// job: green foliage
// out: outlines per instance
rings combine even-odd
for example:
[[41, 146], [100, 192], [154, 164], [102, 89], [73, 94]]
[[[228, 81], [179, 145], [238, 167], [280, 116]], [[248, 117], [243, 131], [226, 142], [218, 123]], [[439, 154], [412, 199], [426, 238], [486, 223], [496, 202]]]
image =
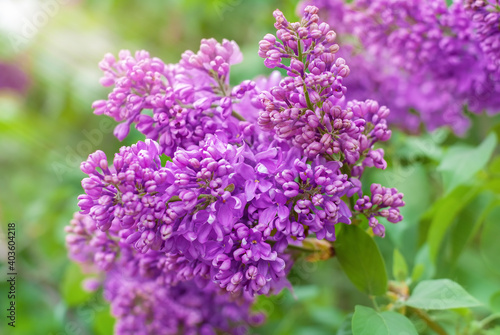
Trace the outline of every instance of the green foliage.
[[497, 144], [497, 138], [495, 133], [490, 133], [488, 137], [477, 147], [473, 147], [462, 145], [456, 145], [450, 148], [446, 153], [437, 169], [442, 173], [446, 193], [450, 192], [459, 185], [466, 183], [471, 180], [474, 175], [486, 166]]
[[79, 305], [84, 303], [90, 298], [91, 294], [83, 289], [82, 282], [86, 276], [82, 272], [80, 266], [75, 263], [70, 263], [67, 267], [61, 285], [61, 290], [62, 296], [67, 305], [71, 307]]
[[417, 332], [413, 324], [404, 316], [395, 312], [388, 311], [382, 312], [378, 312], [370, 308], [362, 306], [356, 306], [354, 315], [352, 319], [352, 331], [353, 335], [417, 335]]
[[429, 246], [431, 260], [435, 262], [446, 233], [453, 221], [459, 214], [464, 207], [479, 193], [479, 187], [467, 186], [462, 185], [449, 194], [445, 197], [438, 200], [426, 215], [432, 218], [427, 238]]
[[344, 226], [338, 235], [335, 245], [336, 255], [344, 271], [355, 286], [362, 291], [372, 295], [381, 295], [385, 293], [387, 289], [387, 274], [384, 261], [378, 248], [372, 237], [359, 227], [354, 225]]
[[393, 275], [396, 280], [400, 281], [404, 281], [408, 276], [408, 267], [403, 255], [400, 253], [398, 249], [394, 249], [393, 264]]
[[482, 304], [464, 290], [459, 284], [448, 279], [437, 279], [435, 280], [428, 280], [420, 282], [415, 288], [412, 294], [405, 303], [408, 306], [421, 309], [430, 310], [439, 310], [460, 308], [469, 307], [476, 307]]
[[499, 261], [500, 249], [499, 237], [500, 235], [500, 226], [499, 222], [500, 214], [500, 203], [498, 202], [495, 208], [488, 216], [485, 222], [485, 225], [481, 235], [481, 253], [485, 261], [490, 267], [492, 269], [500, 273]]

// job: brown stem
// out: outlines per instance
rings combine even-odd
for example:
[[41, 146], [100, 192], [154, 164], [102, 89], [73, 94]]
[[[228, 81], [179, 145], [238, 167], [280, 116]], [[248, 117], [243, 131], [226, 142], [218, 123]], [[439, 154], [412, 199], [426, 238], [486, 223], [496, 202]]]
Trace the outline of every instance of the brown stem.
[[430, 328], [440, 335], [449, 335], [440, 325], [430, 318], [430, 316], [425, 312], [419, 309], [411, 307], [409, 307], [410, 311], [411, 311], [425, 322], [429, 327]]

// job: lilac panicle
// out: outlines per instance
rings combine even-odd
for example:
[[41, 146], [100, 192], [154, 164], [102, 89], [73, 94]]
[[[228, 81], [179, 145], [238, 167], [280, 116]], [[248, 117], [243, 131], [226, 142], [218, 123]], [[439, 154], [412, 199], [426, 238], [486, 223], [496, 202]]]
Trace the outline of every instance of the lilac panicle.
[[[119, 124], [114, 133], [123, 140], [132, 124], [146, 136], [145, 141], [122, 147], [111, 162], [100, 149], [81, 164], [81, 170], [89, 176], [82, 180], [83, 194], [79, 196], [80, 213], [76, 213], [67, 230], [67, 244], [70, 256], [102, 281], [105, 298], [110, 301], [113, 315], [117, 318], [115, 334], [176, 334], [181, 330], [186, 334], [238, 333], [248, 326], [262, 320], [262, 316], [248, 313], [256, 295], [277, 293], [285, 287], [292, 288], [287, 278], [300, 249], [316, 240], [335, 241], [337, 224], [359, 224], [356, 216], [366, 215], [375, 235], [384, 236], [385, 229], [376, 217], [384, 217], [393, 224], [402, 220], [398, 209], [405, 204], [399, 191], [375, 184], [371, 185], [371, 196], [363, 196], [361, 178], [366, 168], [386, 169], [384, 151], [376, 145], [392, 137], [387, 125], [389, 109], [372, 99], [347, 100], [345, 80], [351, 72], [346, 60], [340, 57], [335, 33], [328, 24], [320, 21], [317, 7], [307, 6], [300, 22], [289, 22], [279, 10], [274, 11], [276, 35], [268, 34], [259, 44], [259, 53], [268, 67], [286, 69], [286, 77], [275, 72], [268, 77], [244, 81], [232, 88], [229, 83], [230, 66], [242, 60], [237, 44], [229, 41], [202, 40], [199, 52], [186, 51], [178, 64], [166, 64], [144, 52], [121, 52], [118, 60], [108, 54], [100, 65], [104, 72], [103, 85], [114, 87], [107, 100], [94, 103], [95, 112], [113, 117]], [[97, 287], [95, 280], [89, 288]]]
[[463, 134], [469, 126], [469, 122], [463, 111], [465, 105], [472, 112], [479, 113], [485, 110], [491, 113], [498, 113], [500, 90], [498, 75], [499, 64], [500, 33], [498, 1], [455, 0], [449, 7], [442, 0], [378, 0], [374, 1], [356, 0], [350, 3], [334, 0], [311, 0], [301, 4], [299, 8], [309, 4], [316, 4], [324, 14], [326, 21], [342, 27], [339, 39], [344, 42], [340, 55], [350, 60], [349, 64], [354, 70], [344, 82], [349, 88], [346, 98], [363, 100], [371, 97], [388, 106], [392, 112], [387, 121], [407, 130], [418, 132], [422, 125], [431, 130], [441, 126], [450, 126], [457, 134]]
[[233, 105], [237, 105], [241, 99], [257, 94], [254, 82], [248, 81], [241, 84], [232, 91], [229, 86], [229, 74], [230, 66], [242, 60], [242, 55], [235, 41], [224, 40], [221, 44], [213, 39], [202, 40], [200, 51], [196, 54], [190, 51], [185, 52], [179, 64], [165, 64], [160, 59], [152, 57], [145, 51], [137, 51], [134, 57], [126, 50], [120, 52], [117, 60], [111, 53], [106, 55], [100, 65], [104, 73], [101, 83], [105, 86], [115, 86], [106, 100], [99, 100], [93, 103], [94, 113], [108, 115], [120, 123], [115, 129], [114, 135], [122, 141], [128, 134], [132, 124], [148, 138], [159, 142], [163, 153], [171, 156], [178, 147], [186, 148], [203, 140], [205, 134], [221, 130], [231, 132], [238, 127], [238, 120], [232, 115]]
[[398, 208], [404, 206], [403, 195], [394, 188], [387, 188], [383, 187], [379, 184], [372, 184], [370, 188], [371, 193], [371, 197], [365, 196], [357, 200], [353, 210], [358, 211], [365, 215], [369, 221], [369, 225], [372, 229], [375, 235], [383, 237], [385, 236], [385, 230], [384, 226], [380, 224], [376, 217], [378, 216], [386, 218], [390, 223], [397, 223], [401, 221], [402, 217]]
[[[89, 271], [106, 271], [106, 276], [102, 281], [104, 296], [111, 304], [111, 312], [116, 319], [115, 334], [160, 334], [173, 335], [178, 334], [179, 329], [184, 329], [184, 334], [215, 334], [222, 331], [231, 334], [238, 334], [249, 324], [255, 325], [262, 322], [264, 316], [250, 312], [251, 297], [236, 297], [226, 294], [219, 288], [205, 279], [201, 281], [189, 280], [178, 282], [173, 286], [164, 284], [165, 271], [163, 262], [164, 256], [160, 252], [139, 253], [132, 245], [121, 242], [119, 230], [111, 229], [107, 232], [108, 239], [105, 245], [97, 239], [106, 240], [96, 227], [96, 222], [87, 215], [76, 213], [68, 229], [67, 244], [72, 258], [82, 264]], [[113, 257], [113, 262], [104, 267], [100, 267], [98, 262], [93, 260], [105, 249], [115, 249], [120, 257]], [[93, 278], [92, 289], [101, 284]]]

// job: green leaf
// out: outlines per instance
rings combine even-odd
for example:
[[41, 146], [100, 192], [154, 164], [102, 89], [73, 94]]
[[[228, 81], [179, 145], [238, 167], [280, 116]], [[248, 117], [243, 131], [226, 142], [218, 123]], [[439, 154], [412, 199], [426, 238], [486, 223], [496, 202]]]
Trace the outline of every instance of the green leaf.
[[496, 335], [500, 334], [500, 326], [498, 326], [496, 327], [485, 331], [484, 335]]
[[417, 281], [429, 279], [433, 277], [435, 272], [435, 266], [430, 259], [429, 248], [427, 244], [424, 244], [417, 253], [416, 258], [415, 256], [415, 261], [411, 276], [412, 282], [417, 282]]
[[493, 158], [491, 162], [488, 167], [489, 172], [493, 174], [500, 174], [500, 156], [496, 156], [498, 157]]
[[107, 306], [107, 307], [103, 309], [96, 312], [94, 326], [94, 330], [95, 334], [100, 335], [112, 334], [115, 321], [115, 320], [112, 315], [111, 315], [109, 306]]
[[337, 335], [353, 335], [352, 328], [352, 323], [353, 313], [351, 313], [347, 315], [340, 326], [336, 334]]
[[495, 292], [490, 298], [490, 307], [492, 312], [495, 313], [500, 313], [500, 291]]
[[498, 219], [500, 216], [500, 207], [497, 201], [497, 204], [496, 208], [490, 212], [485, 221], [485, 224], [481, 235], [480, 250], [482, 256], [489, 268], [499, 273], [500, 271], [499, 267], [500, 243], [498, 243], [498, 238], [500, 235], [500, 224], [498, 223]]
[[414, 326], [409, 319], [401, 314], [395, 312], [389, 311], [379, 313], [371, 308], [357, 305], [355, 308], [355, 312], [352, 321], [352, 331], [353, 335], [416, 335], [418, 334]]
[[431, 260], [435, 262], [440, 250], [442, 242], [448, 229], [456, 217], [466, 205], [474, 199], [479, 192], [479, 187], [460, 186], [451, 193], [444, 197], [438, 200], [427, 214], [432, 214], [432, 219], [427, 236], [427, 240], [429, 247]]
[[344, 225], [341, 230], [335, 243], [335, 252], [340, 264], [348, 277], [355, 286], [360, 290], [371, 295], [383, 295], [387, 290], [387, 274], [384, 261], [377, 245], [371, 236], [358, 226], [352, 225]]
[[464, 290], [459, 284], [448, 279], [438, 279], [436, 280], [429, 280], [420, 282], [415, 288], [410, 297], [405, 303], [408, 306], [421, 309], [432, 310], [441, 310], [468, 307], [475, 307], [481, 305], [481, 303]]
[[491, 132], [488, 136], [479, 146], [475, 147], [460, 145], [455, 145], [448, 150], [437, 169], [442, 173], [446, 193], [448, 193], [458, 186], [470, 181], [475, 174], [486, 166], [497, 144], [497, 139], [495, 133]]
[[456, 223], [451, 228], [450, 238], [451, 256], [451, 262], [455, 262], [463, 251], [465, 246], [476, 236], [477, 232], [488, 215], [494, 208], [496, 204], [494, 195], [490, 192], [482, 192], [470, 203], [466, 207], [457, 218]]
[[61, 285], [61, 290], [64, 301], [66, 302], [68, 306], [76, 306], [85, 302], [94, 294], [86, 291], [82, 288], [82, 282], [85, 277], [82, 273], [81, 268], [75, 263], [71, 262], [66, 269]]
[[164, 154], [163, 153], [160, 157], [161, 162], [161, 166], [165, 166], [167, 161], [170, 162], [172, 162], [172, 158]]
[[393, 258], [393, 275], [396, 280], [401, 281], [405, 281], [405, 280], [408, 276], [408, 267], [404, 257], [398, 249], [394, 249]]

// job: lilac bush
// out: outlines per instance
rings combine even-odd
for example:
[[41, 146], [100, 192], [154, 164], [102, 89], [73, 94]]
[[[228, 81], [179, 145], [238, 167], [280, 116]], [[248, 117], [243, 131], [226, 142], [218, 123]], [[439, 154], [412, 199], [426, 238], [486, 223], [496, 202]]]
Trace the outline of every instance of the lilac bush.
[[267, 67], [285, 69], [286, 77], [276, 72], [266, 78], [246, 80], [232, 88], [229, 83], [231, 65], [243, 60], [235, 41], [202, 40], [199, 52], [186, 51], [178, 64], [166, 64], [142, 50], [133, 55], [127, 51], [120, 52], [118, 59], [107, 54], [99, 66], [105, 72], [101, 84], [114, 87], [107, 99], [94, 102], [95, 113], [113, 117], [118, 123], [114, 135], [121, 141], [127, 136], [132, 125], [146, 137], [145, 141], [121, 148], [110, 165], [103, 151], [95, 151], [80, 167], [89, 176], [81, 181], [85, 193], [78, 197], [80, 209], [67, 229], [67, 243], [71, 258], [101, 277], [105, 296], [111, 303], [113, 315], [119, 320], [114, 330], [118, 334], [175, 334], [179, 332], [209, 334], [225, 331], [238, 334], [244, 325], [259, 323], [263, 317], [248, 310], [257, 295], [276, 294], [286, 287], [292, 289], [287, 276], [298, 254], [316, 241], [334, 242], [339, 224], [365, 225], [376, 235], [384, 237], [385, 229], [379, 218], [395, 223], [403, 220], [398, 208], [404, 205], [401, 192], [373, 183], [370, 195], [363, 195], [361, 178], [366, 167], [385, 169], [384, 151], [376, 143], [390, 139], [387, 118], [390, 110], [373, 100], [347, 100], [345, 80], [351, 72], [346, 60], [337, 56], [336, 34], [328, 24], [319, 20], [318, 7], [306, 6], [301, 21], [290, 23], [279, 10], [274, 11], [276, 35], [267, 34], [259, 44], [259, 53]]

